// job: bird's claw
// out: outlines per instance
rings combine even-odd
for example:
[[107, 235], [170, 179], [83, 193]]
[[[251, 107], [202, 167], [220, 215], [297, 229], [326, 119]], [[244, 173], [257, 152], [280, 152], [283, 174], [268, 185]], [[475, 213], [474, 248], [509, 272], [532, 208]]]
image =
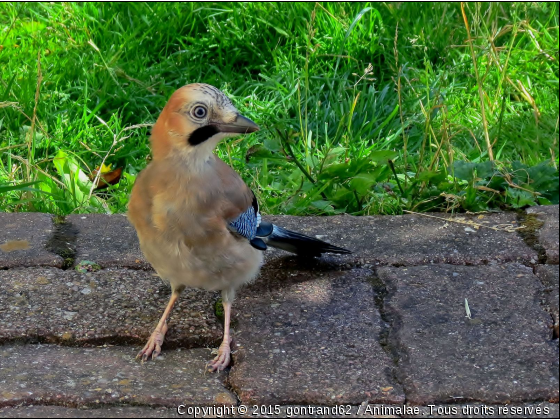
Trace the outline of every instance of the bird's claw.
[[151, 355], [152, 360], [159, 356], [161, 353], [161, 345], [163, 344], [164, 336], [167, 331], [167, 327], [165, 324], [164, 327], [160, 330], [157, 329], [153, 332], [144, 348], [137, 354], [136, 359], [141, 359], [142, 363], [146, 362]]
[[231, 359], [230, 355], [231, 353], [230, 346], [229, 342], [223, 341], [218, 350], [218, 354], [212, 361], [208, 362], [207, 366], [209, 372], [219, 371], [217, 372], [224, 370], [230, 363]]

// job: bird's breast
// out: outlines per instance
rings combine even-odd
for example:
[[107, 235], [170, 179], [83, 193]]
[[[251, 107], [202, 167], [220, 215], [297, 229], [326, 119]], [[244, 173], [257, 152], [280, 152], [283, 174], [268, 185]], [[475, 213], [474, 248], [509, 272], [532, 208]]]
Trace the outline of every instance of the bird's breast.
[[230, 233], [230, 238], [226, 238], [220, 246], [216, 247], [209, 243], [200, 242], [197, 246], [189, 246], [180, 237], [160, 239], [149, 238], [141, 240], [141, 249], [148, 260], [162, 278], [170, 282], [172, 286], [186, 286], [209, 290], [221, 290], [229, 288], [236, 288], [254, 279], [258, 273], [263, 257], [261, 252], [251, 247], [247, 241], [242, 241], [235, 238]]
[[236, 237], [227, 229], [228, 223], [250, 205], [248, 189], [236, 173], [217, 158], [210, 162], [202, 173], [193, 170], [182, 161], [152, 162], [148, 168], [140, 174], [132, 192], [129, 208], [129, 218], [136, 228], [143, 253], [159, 274], [173, 285], [182, 285], [212, 290], [218, 290], [228, 287], [236, 287], [255, 277], [262, 262], [262, 253], [254, 249], [245, 238]]

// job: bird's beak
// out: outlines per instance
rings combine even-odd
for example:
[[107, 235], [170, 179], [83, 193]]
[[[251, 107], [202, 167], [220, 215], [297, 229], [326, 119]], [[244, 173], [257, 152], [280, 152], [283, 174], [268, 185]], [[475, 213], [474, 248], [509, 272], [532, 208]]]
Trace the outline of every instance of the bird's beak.
[[234, 122], [230, 123], [216, 124], [216, 125], [220, 132], [229, 133], [250, 133], [255, 132], [260, 130], [259, 126], [249, 119], [239, 114], [238, 114]]

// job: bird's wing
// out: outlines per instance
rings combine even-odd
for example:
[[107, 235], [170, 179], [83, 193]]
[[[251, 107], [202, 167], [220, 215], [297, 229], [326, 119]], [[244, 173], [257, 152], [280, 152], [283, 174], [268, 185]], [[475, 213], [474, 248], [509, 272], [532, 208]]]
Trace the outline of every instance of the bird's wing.
[[260, 221], [260, 217], [258, 203], [253, 193], [248, 187], [237, 173], [221, 160], [216, 157], [214, 164], [215, 175], [219, 178], [221, 186], [221, 197], [218, 211], [230, 229], [235, 229], [239, 234], [248, 238], [252, 239]]
[[215, 169], [224, 186], [224, 198], [223, 202], [224, 210], [223, 215], [226, 222], [228, 223], [227, 228], [234, 233], [238, 234], [250, 240], [254, 239], [260, 222], [260, 215], [258, 202], [254, 194], [247, 186], [237, 173], [217, 157], [215, 164]]
[[228, 228], [232, 231], [250, 240], [254, 239], [261, 221], [261, 217], [259, 211], [258, 203], [254, 194], [252, 204], [246, 211], [242, 213], [234, 220], [229, 223]]
[[164, 164], [154, 162], [140, 174], [134, 187], [136, 191], [131, 198], [129, 206], [129, 215], [144, 237], [153, 237], [163, 234], [168, 238], [177, 238], [191, 248], [200, 247], [202, 243], [209, 247], [220, 244], [224, 233], [230, 232], [246, 238], [250, 241], [255, 239], [260, 221], [257, 201], [253, 193], [236, 172], [217, 157], [210, 163], [214, 167], [202, 177], [190, 175], [187, 183], [183, 177], [177, 177], [172, 164]]
[[224, 217], [227, 223], [227, 229], [233, 233], [239, 235], [248, 239], [252, 247], [261, 250], [267, 249], [266, 243], [261, 239], [271, 234], [273, 230], [273, 226], [271, 223], [261, 222], [261, 217], [258, 202], [253, 192], [249, 189], [236, 172], [219, 159], [216, 159], [216, 172], [222, 180], [224, 187], [224, 202], [229, 204], [225, 207], [229, 210], [223, 214], [232, 214], [231, 210], [242, 208], [244, 209], [230, 217]]

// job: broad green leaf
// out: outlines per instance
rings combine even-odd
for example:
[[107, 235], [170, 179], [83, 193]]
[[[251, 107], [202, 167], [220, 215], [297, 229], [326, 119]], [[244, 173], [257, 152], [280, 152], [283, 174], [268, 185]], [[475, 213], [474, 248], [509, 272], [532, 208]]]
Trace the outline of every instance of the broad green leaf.
[[251, 147], [246, 154], [246, 160], [255, 159], [263, 159], [263, 158], [276, 160], [280, 160], [285, 161], [284, 157], [276, 153], [274, 153], [269, 149], [264, 146], [259, 144]]
[[373, 184], [377, 182], [377, 174], [360, 173], [352, 178], [349, 185], [351, 189], [355, 190], [359, 195], [365, 195], [371, 188]]
[[431, 171], [425, 170], [427, 171], [420, 172], [417, 176], [416, 180], [422, 182], [426, 181], [431, 183], [438, 184], [446, 180], [446, 174], [442, 171]]
[[514, 208], [520, 208], [528, 206], [532, 206], [536, 204], [535, 195], [534, 195], [527, 191], [522, 190], [515, 188], [507, 188], [506, 192], [507, 196], [507, 202]]
[[398, 156], [398, 152], [390, 150], [378, 150], [371, 153], [370, 153], [367, 159], [371, 162], [375, 162], [377, 163], [381, 162], [385, 163], [390, 159], [394, 159]]
[[474, 169], [476, 166], [476, 164], [471, 162], [455, 161], [453, 164], [453, 172], [455, 177], [459, 179], [468, 181], [472, 181], [474, 177]]
[[349, 171], [349, 165], [346, 163], [339, 163], [335, 164], [332, 164], [325, 167], [321, 174], [320, 178], [322, 179], [335, 178], [333, 177], [347, 178]]
[[311, 206], [325, 212], [332, 212], [333, 210], [332, 201], [318, 200], [310, 203]]
[[265, 148], [269, 150], [269, 151], [278, 152], [281, 150], [281, 144], [280, 140], [276, 137], [266, 137], [263, 144]]
[[476, 176], [479, 178], [485, 179], [491, 177], [494, 171], [494, 163], [490, 161], [485, 161], [487, 162], [483, 162], [477, 163], [475, 167], [476, 171]]

